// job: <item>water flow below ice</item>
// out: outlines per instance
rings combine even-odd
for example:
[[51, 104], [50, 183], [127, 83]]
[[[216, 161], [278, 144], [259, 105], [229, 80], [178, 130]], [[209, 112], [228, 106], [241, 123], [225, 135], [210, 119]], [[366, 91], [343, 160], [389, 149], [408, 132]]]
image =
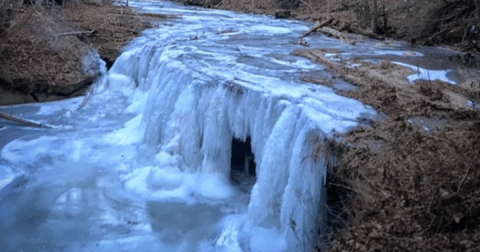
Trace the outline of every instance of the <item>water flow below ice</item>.
[[[343, 132], [356, 125], [361, 114], [374, 112], [357, 101], [338, 96], [331, 89], [301, 82], [301, 75], [307, 71], [323, 71], [321, 67], [289, 53], [299, 45], [293, 43], [300, 34], [308, 29], [308, 24], [295, 21], [275, 20], [269, 17], [238, 14], [225, 11], [195, 9], [164, 2], [129, 2], [130, 6], [146, 11], [179, 15], [176, 19], [166, 21], [157, 28], [147, 31], [127, 47], [107, 75], [96, 83], [94, 93], [86, 106], [78, 111], [82, 98], [50, 103], [3, 107], [2, 111], [60, 126], [52, 130], [29, 129], [9, 124], [0, 129], [0, 246], [8, 251], [310, 251], [323, 222], [322, 188], [326, 175], [324, 156], [313, 153], [317, 151], [315, 139], [330, 138], [334, 132]], [[250, 178], [234, 183], [231, 178], [232, 139], [242, 141], [251, 140], [251, 153], [245, 157], [254, 160], [256, 170], [252, 173], [247, 167], [244, 177]], [[243, 181], [254, 186], [250, 191], [238, 186]]]

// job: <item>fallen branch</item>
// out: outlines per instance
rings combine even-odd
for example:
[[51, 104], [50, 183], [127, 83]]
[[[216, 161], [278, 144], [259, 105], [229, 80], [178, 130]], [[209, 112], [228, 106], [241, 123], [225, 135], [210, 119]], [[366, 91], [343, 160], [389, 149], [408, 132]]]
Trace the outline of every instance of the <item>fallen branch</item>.
[[444, 29], [436, 33], [427, 39], [423, 44], [424, 45], [428, 45], [428, 43], [433, 43], [433, 39], [445, 32], [448, 30], [446, 29]]
[[317, 21], [313, 27], [299, 38], [300, 40], [314, 32], [328, 24], [333, 21], [333, 18], [330, 18], [325, 21], [321, 23], [320, 23]]
[[354, 45], [356, 42], [353, 40], [349, 39], [347, 35], [332, 28], [326, 27], [322, 27], [320, 30], [325, 33], [333, 36], [343, 41], [352, 45]]
[[56, 35], [57, 37], [64, 36], [74, 35], [87, 34], [91, 34], [95, 32], [96, 32], [96, 30], [93, 30], [89, 31], [84, 31], [74, 32], [70, 32], [58, 34]]
[[374, 33], [363, 30], [359, 28], [353, 27], [350, 26], [350, 24], [346, 24], [341, 30], [345, 30], [352, 33], [360, 34], [367, 37], [374, 39], [381, 40], [385, 40], [385, 37]]
[[52, 126], [44, 124], [42, 124], [27, 120], [15, 117], [11, 115], [0, 112], [0, 118], [2, 118], [6, 120], [12, 121], [25, 126], [40, 128], [53, 128]]

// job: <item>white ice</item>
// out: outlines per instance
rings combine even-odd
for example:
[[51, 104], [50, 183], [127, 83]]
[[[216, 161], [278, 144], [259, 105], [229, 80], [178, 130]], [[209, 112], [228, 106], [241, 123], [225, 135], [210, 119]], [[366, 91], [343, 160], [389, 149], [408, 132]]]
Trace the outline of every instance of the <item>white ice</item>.
[[417, 80], [438, 80], [446, 82], [452, 84], [457, 84], [456, 82], [448, 78], [447, 75], [449, 72], [449, 70], [432, 70], [426, 69], [412, 65], [399, 62], [392, 62], [400, 66], [404, 66], [416, 71], [417, 73], [408, 76], [408, 80], [413, 83]]

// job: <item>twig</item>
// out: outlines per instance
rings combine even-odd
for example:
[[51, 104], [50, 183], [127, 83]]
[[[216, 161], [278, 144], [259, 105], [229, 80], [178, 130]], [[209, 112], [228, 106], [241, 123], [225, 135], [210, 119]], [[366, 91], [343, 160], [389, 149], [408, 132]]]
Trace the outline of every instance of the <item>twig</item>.
[[477, 152], [469, 166], [469, 167], [461, 182], [460, 183], [460, 184], [457, 190], [457, 194], [459, 193], [461, 189], [464, 182], [468, 176], [468, 175], [470, 172], [471, 168], [472, 168], [474, 163], [475, 163], [477, 157], [480, 152], [480, 151], [477, 151]]
[[15, 117], [11, 115], [4, 113], [0, 112], [0, 118], [18, 123], [19, 124], [31, 127], [44, 128], [53, 128], [52, 126], [44, 124], [42, 124], [27, 120]]

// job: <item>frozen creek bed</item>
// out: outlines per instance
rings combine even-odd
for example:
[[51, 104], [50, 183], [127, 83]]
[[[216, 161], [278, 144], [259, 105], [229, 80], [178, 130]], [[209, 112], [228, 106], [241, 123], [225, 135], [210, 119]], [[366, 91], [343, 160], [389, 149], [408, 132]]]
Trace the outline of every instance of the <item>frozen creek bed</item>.
[[[325, 220], [322, 190], [326, 176], [323, 156], [314, 155], [315, 141], [332, 137], [334, 132], [343, 132], [356, 126], [358, 117], [375, 112], [359, 102], [336, 95], [332, 89], [303, 82], [300, 78], [306, 74], [330, 75], [322, 67], [304, 59], [289, 54], [300, 46], [293, 42], [312, 24], [230, 12], [186, 7], [166, 2], [133, 2], [129, 5], [144, 11], [179, 15], [176, 19], [169, 20], [146, 32], [128, 46], [109, 72], [95, 84], [94, 92], [86, 106], [79, 110], [83, 97], [58, 102], [0, 107], [0, 111], [54, 125], [55, 129], [32, 129], [1, 121], [0, 136], [0, 248], [5, 251], [311, 251]], [[316, 43], [338, 47], [340, 42], [327, 38], [316, 37]]]

